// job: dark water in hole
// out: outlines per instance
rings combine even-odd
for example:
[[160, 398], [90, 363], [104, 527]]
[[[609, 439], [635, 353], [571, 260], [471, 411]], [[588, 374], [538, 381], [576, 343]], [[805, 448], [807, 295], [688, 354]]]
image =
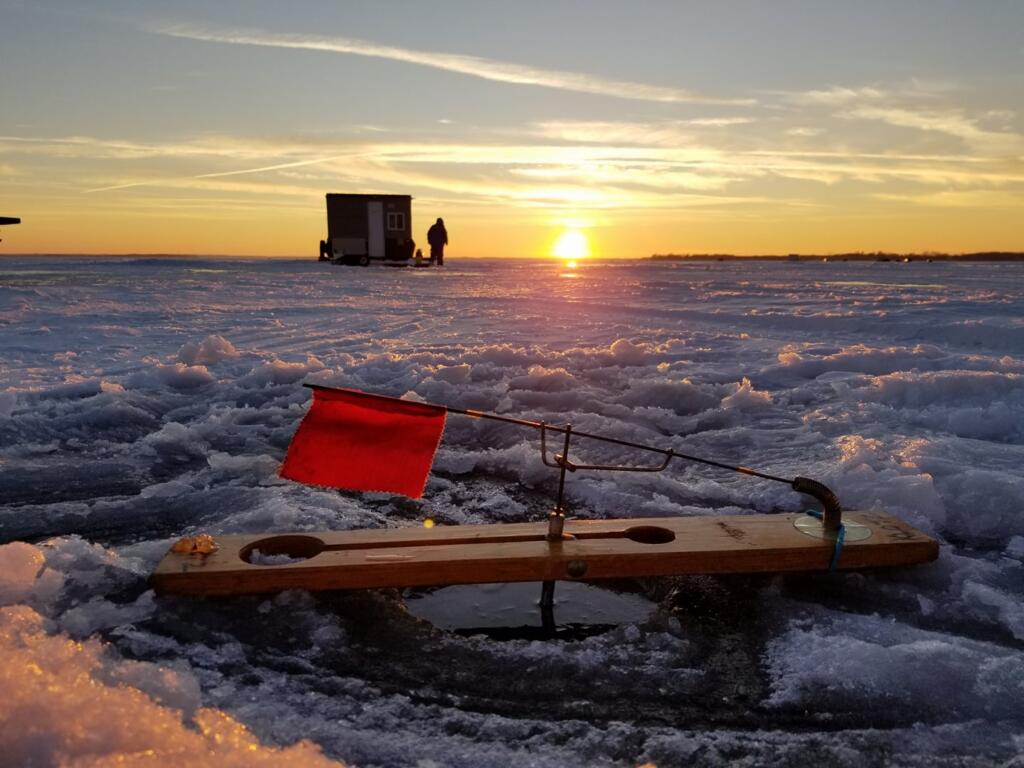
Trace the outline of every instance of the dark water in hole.
[[560, 582], [556, 584], [554, 604], [547, 613], [540, 605], [541, 583], [522, 583], [461, 585], [426, 591], [408, 591], [404, 594], [406, 607], [411, 614], [430, 623], [440, 629], [463, 635], [479, 635], [497, 639], [579, 639], [609, 631], [618, 625], [642, 623], [657, 609], [657, 605], [640, 594], [618, 592], [578, 582]]

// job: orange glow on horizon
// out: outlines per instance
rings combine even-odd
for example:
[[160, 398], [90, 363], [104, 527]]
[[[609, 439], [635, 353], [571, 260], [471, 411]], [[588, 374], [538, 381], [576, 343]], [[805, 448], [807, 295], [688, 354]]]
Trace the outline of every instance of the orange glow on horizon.
[[[646, 258], [655, 253], [822, 254], [882, 250], [901, 253], [1021, 250], [1020, 228], [1004, 206], [980, 210], [950, 207], [937, 219], [924, 207], [895, 215], [866, 210], [843, 217], [797, 218], [803, 210], [774, 210], [763, 218], [750, 212], [620, 211], [601, 214], [599, 242], [589, 238], [589, 258]], [[273, 204], [259, 208], [207, 204], [200, 212], [176, 201], [173, 210], [144, 211], [144, 201], [112, 200], [109, 206], [70, 206], [62, 200], [3, 199], [5, 190], [0, 184], [0, 215], [21, 216], [21, 225], [0, 228], [0, 256], [31, 253], [124, 254], [188, 254], [222, 256], [316, 258], [318, 241], [326, 235], [326, 216], [320, 196], [298, 206]], [[484, 209], [454, 204], [413, 204], [413, 224], [416, 243], [425, 243], [427, 225], [443, 215], [452, 241], [445, 255], [454, 263], [461, 258], [558, 258], [559, 262], [582, 259], [555, 250], [565, 233], [576, 229], [568, 221], [553, 225], [550, 212], [500, 208]], [[580, 226], [577, 230], [587, 238], [594, 230]]]

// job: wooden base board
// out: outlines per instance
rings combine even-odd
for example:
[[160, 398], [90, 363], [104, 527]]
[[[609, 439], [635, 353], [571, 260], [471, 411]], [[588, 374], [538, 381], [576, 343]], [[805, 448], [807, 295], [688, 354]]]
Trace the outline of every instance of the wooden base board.
[[[548, 542], [546, 523], [503, 524], [262, 535], [217, 535], [217, 550], [207, 554], [169, 552], [156, 568], [150, 581], [159, 592], [214, 595], [270, 592], [294, 588], [316, 590], [427, 586], [473, 583], [592, 579], [693, 574], [822, 571], [829, 569], [835, 542], [806, 532], [806, 517], [794, 514], [755, 515], [566, 521], [563, 541]], [[937, 542], [888, 514], [879, 512], [848, 512], [842, 517], [852, 530], [858, 525], [865, 527], [843, 545], [837, 568], [844, 570], [909, 565], [934, 560], [939, 552]], [[305, 558], [279, 564], [264, 564], [270, 559]]]

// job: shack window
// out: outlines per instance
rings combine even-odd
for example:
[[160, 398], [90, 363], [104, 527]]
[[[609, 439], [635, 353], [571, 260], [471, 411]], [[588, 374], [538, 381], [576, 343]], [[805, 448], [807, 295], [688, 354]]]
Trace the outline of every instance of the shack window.
[[388, 230], [405, 230], [405, 214], [400, 212], [389, 212], [387, 215], [387, 226]]

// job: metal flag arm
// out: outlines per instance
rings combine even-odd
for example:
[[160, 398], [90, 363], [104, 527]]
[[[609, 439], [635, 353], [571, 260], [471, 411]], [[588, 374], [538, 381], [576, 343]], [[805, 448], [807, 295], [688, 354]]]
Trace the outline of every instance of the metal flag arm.
[[[557, 426], [541, 421], [522, 419], [471, 409], [462, 409], [446, 405], [425, 403], [448, 413], [530, 427], [541, 431], [542, 462], [560, 470], [559, 488], [555, 511], [561, 510], [564, 519], [563, 499], [565, 473], [579, 470], [655, 472], [664, 470], [673, 459], [681, 459], [786, 484], [795, 490], [816, 499], [823, 507], [822, 526], [827, 535], [836, 535], [843, 519], [841, 505], [835, 493], [820, 481], [805, 477], [785, 478], [742, 466], [737, 466], [654, 446], [602, 435], [573, 430], [571, 425]], [[652, 466], [587, 465], [573, 463], [568, 457], [571, 436], [596, 440], [619, 446], [661, 454], [664, 458], [662, 465]], [[368, 398], [405, 402], [398, 398], [353, 390], [306, 383], [306, 387], [314, 390], [339, 391]], [[562, 452], [549, 459], [546, 447], [547, 432], [563, 434], [565, 438]]]
[[[569, 460], [566, 452], [553, 454], [553, 458], [549, 459], [546, 444], [546, 433], [553, 428], [544, 421], [540, 422], [542, 462], [546, 465], [552, 467], [564, 468], [571, 472], [579, 470], [614, 471], [643, 472], [659, 472], [665, 469], [673, 457], [672, 451], [659, 451], [665, 453], [665, 459], [661, 464], [649, 466], [617, 465], [579, 464]], [[571, 425], [567, 425], [565, 432], [568, 437], [570, 433]], [[578, 436], [582, 433], [574, 433]]]

